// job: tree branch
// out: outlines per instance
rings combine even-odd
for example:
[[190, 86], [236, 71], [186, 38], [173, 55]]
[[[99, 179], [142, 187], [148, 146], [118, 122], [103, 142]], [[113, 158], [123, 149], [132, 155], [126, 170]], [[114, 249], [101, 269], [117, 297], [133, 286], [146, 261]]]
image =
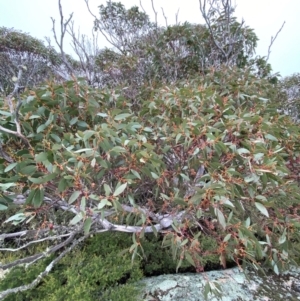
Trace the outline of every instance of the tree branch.
[[285, 24], [285, 21], [284, 21], [281, 27], [277, 32], [274, 38], [272, 35], [270, 44], [268, 48], [268, 54], [266, 59], [266, 63], [268, 61], [271, 53], [271, 48], [276, 39], [278, 35], [281, 31], [283, 28]]
[[64, 18], [62, 9], [61, 0], [58, 0], [59, 9], [60, 17], [60, 41], [59, 41], [56, 33], [55, 24], [55, 19], [51, 18], [53, 25], [52, 29], [55, 41], [60, 50], [63, 62], [72, 76], [73, 72], [74, 74], [74, 70], [73, 68], [70, 64], [66, 57], [63, 47], [64, 40], [65, 34], [67, 30], [67, 27], [69, 23], [72, 19], [73, 15], [73, 13], [71, 13], [68, 19], [64, 22]]

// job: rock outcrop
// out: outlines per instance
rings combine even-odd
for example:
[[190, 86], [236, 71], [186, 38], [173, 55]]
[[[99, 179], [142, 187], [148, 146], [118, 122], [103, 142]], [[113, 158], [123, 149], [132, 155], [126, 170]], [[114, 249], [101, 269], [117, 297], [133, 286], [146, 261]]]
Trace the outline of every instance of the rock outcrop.
[[300, 300], [300, 268], [292, 268], [287, 272], [279, 276], [272, 274], [264, 276], [262, 275], [258, 276], [258, 272], [250, 271], [246, 275], [237, 268], [234, 268], [225, 270], [208, 272], [200, 274], [180, 274], [162, 275], [155, 277], [150, 277], [139, 282], [144, 285], [141, 296], [141, 300], [148, 301], [204, 301], [204, 287], [208, 280], [220, 285], [222, 292], [222, 297], [218, 298], [210, 293], [207, 300], [214, 301], [220, 300], [225, 301], [291, 301]]

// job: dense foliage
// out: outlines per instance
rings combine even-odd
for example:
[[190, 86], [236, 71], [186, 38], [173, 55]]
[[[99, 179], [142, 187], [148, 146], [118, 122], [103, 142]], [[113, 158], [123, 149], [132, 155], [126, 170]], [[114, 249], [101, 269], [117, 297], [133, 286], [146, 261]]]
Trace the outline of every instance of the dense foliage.
[[[26, 201], [27, 205], [37, 209], [25, 210], [14, 218], [25, 220], [41, 212], [45, 195], [54, 200], [64, 200], [73, 205], [77, 213], [70, 224], [84, 223], [87, 230], [91, 226], [94, 214], [109, 215], [112, 222], [115, 215], [121, 223], [141, 226], [140, 238], [148, 225], [155, 233], [161, 224], [148, 212], [172, 215], [174, 232], [170, 231], [166, 236], [166, 243], [170, 243], [174, 251], [174, 257], [195, 256], [192, 260], [197, 267], [201, 250], [201, 235], [213, 236], [219, 244], [219, 255], [234, 259], [238, 263], [265, 258], [276, 270], [286, 262], [289, 246], [288, 236], [291, 224], [286, 218], [289, 209], [283, 204], [276, 208], [272, 201], [284, 193], [297, 202], [298, 195], [291, 190], [294, 185], [288, 178], [289, 172], [287, 161], [297, 155], [298, 129], [288, 118], [280, 116], [269, 106], [267, 98], [272, 95], [272, 85], [244, 71], [226, 69], [189, 81], [151, 91], [150, 97], [133, 106], [129, 100], [112, 93], [91, 89], [81, 82], [67, 82], [62, 85], [50, 85], [29, 93], [20, 110], [22, 129], [30, 144], [30, 149], [23, 149], [18, 138], [8, 134], [2, 134], [3, 148], [15, 162], [10, 164], [2, 160], [1, 179], [3, 191], [30, 191]], [[9, 112], [3, 111], [1, 126], [14, 129]], [[2, 206], [14, 198], [5, 192], [2, 197]], [[278, 260], [274, 261], [274, 246]], [[205, 172], [197, 176], [203, 166]], [[130, 210], [123, 205], [132, 206]]]

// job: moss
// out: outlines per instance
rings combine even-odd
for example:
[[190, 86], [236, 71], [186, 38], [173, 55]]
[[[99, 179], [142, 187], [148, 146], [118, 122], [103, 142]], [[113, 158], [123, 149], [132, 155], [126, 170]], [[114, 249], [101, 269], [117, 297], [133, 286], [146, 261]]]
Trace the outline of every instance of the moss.
[[[132, 264], [130, 255], [128, 252], [121, 255], [120, 250], [130, 246], [130, 235], [121, 233], [104, 233], [89, 239], [86, 243], [63, 258], [48, 276], [43, 279], [39, 286], [32, 290], [8, 296], [5, 301], [15, 300], [19, 301], [32, 300], [47, 300], [51, 301], [62, 300], [93, 300], [132, 301], [139, 290], [132, 284], [142, 278], [143, 274], [138, 261], [136, 261]], [[29, 283], [47, 266], [53, 257], [49, 257], [42, 261], [27, 268], [23, 267], [14, 268], [0, 283], [0, 291]]]

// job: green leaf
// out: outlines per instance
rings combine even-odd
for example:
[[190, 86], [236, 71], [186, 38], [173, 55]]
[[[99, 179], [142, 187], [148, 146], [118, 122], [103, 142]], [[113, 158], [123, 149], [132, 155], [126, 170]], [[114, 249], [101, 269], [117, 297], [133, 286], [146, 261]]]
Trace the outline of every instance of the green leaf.
[[195, 267], [196, 265], [192, 257], [189, 253], [185, 253], [185, 258], [189, 263]]
[[109, 116], [105, 113], [96, 113], [98, 114], [96, 115], [104, 118], [105, 118]]
[[255, 199], [257, 199], [261, 201], [267, 202], [267, 200], [265, 196], [261, 195], [257, 195], [256, 197], [255, 195]]
[[77, 124], [80, 128], [81, 127], [88, 128], [89, 126], [86, 122], [82, 121], [78, 121]]
[[227, 242], [231, 237], [232, 235], [230, 233], [228, 234], [224, 237], [223, 242]]
[[220, 224], [225, 231], [226, 228], [226, 223], [225, 218], [222, 212], [217, 208], [215, 208], [215, 213]]
[[18, 213], [10, 217], [6, 220], [5, 219], [4, 223], [11, 222], [11, 221], [16, 222], [16, 224], [21, 222], [25, 220], [28, 217], [23, 213]]
[[50, 135], [53, 139], [55, 141], [58, 143], [62, 142], [61, 141], [60, 137], [55, 134], [50, 134]]
[[115, 192], [114, 192], [113, 196], [115, 196], [115, 197], [121, 194], [126, 188], [128, 183], [124, 183], [126, 184], [123, 184], [116, 188]]
[[[122, 211], [123, 210], [122, 206], [116, 198], [113, 202], [114, 207], [116, 211]], [[143, 215], [142, 216], [143, 218]]]
[[97, 207], [99, 210], [106, 206], [109, 202], [110, 203], [107, 199], [102, 199], [98, 205]]
[[38, 163], [40, 163], [47, 160], [48, 154], [49, 153], [43, 152], [37, 155], [35, 155], [35, 161]]
[[65, 190], [68, 186], [68, 181], [66, 179], [62, 178], [59, 182], [58, 187], [58, 191], [61, 192], [65, 191]]
[[145, 127], [143, 130], [143, 131], [148, 132], [153, 132], [152, 128], [148, 127]]
[[266, 140], [267, 139], [268, 139], [272, 141], [278, 141], [278, 139], [272, 135], [270, 134], [268, 134], [264, 136]]
[[11, 187], [18, 185], [15, 183], [6, 183], [4, 184], [0, 183], [0, 189], [3, 191], [5, 191]]
[[75, 117], [71, 119], [69, 123], [71, 124], [69, 125], [73, 125], [78, 121], [78, 117]]
[[281, 236], [278, 241], [279, 244], [283, 244], [286, 240], [286, 235], [285, 234]]
[[52, 174], [50, 174], [39, 178], [35, 178], [29, 177], [28, 179], [32, 182], [36, 184], [42, 184], [52, 180], [58, 176], [54, 173]]
[[247, 149], [243, 148], [239, 148], [238, 150], [237, 148], [237, 153], [241, 155], [242, 154], [248, 154], [251, 152]]
[[0, 204], [0, 210], [6, 210], [8, 207], [2, 204]]
[[83, 139], [86, 140], [87, 140], [92, 137], [95, 133], [95, 131], [90, 130], [86, 130], [84, 133]]
[[93, 218], [89, 217], [84, 221], [84, 227], [83, 225], [84, 229], [84, 235], [88, 235], [92, 224], [92, 219]]
[[141, 178], [140, 174], [136, 171], [131, 169], [131, 171], [137, 178], [141, 179]]
[[177, 145], [178, 143], [178, 142], [180, 139], [182, 135], [183, 134], [179, 133], [176, 135], [175, 141]]
[[81, 195], [81, 191], [74, 191], [70, 197], [68, 203], [71, 204], [76, 201], [79, 196]]
[[152, 172], [151, 173], [152, 177], [155, 179], [159, 179], [159, 177], [156, 173]]
[[70, 222], [71, 225], [75, 225], [76, 224], [83, 219], [83, 213], [81, 212], [77, 214]]
[[27, 166], [26, 166], [20, 170], [20, 174], [21, 173], [25, 175], [31, 175], [35, 173], [37, 169], [38, 168], [34, 165], [29, 165]]
[[37, 129], [37, 133], [39, 133], [43, 131], [44, 131], [44, 129], [48, 126], [45, 124], [40, 125]]
[[118, 146], [116, 146], [112, 148], [111, 147], [110, 152], [122, 153], [127, 152], [125, 148]]
[[32, 203], [36, 209], [37, 208], [40, 207], [43, 202], [44, 198], [44, 189], [37, 189], [33, 197], [32, 202]]
[[125, 113], [121, 113], [123, 114], [120, 114], [114, 117], [114, 120], [117, 121], [125, 119], [133, 114]]
[[91, 148], [86, 148], [82, 149], [79, 150], [73, 152], [75, 153], [79, 153], [89, 151], [93, 151], [93, 149]]
[[12, 163], [7, 166], [4, 170], [4, 172], [7, 172], [13, 169], [18, 163], [19, 162], [14, 162], [16, 163]]
[[112, 192], [112, 191], [110, 187], [110, 186], [105, 183], [104, 185], [105, 195], [107, 198]]
[[269, 214], [265, 206], [262, 204], [258, 202], [255, 202], [255, 205], [258, 210], [264, 215], [267, 217], [269, 217]]

